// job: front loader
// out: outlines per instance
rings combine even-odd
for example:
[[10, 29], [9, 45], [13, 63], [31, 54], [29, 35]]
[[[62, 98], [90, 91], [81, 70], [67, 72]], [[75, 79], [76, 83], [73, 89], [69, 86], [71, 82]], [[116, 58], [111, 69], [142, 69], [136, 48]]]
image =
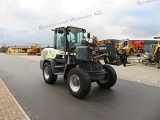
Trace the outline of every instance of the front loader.
[[156, 63], [156, 68], [159, 68], [160, 64], [160, 42], [158, 42], [155, 46], [152, 53], [146, 52], [144, 55], [144, 60], [141, 62], [145, 63], [146, 67], [149, 63]]
[[[91, 82], [96, 82], [99, 86], [103, 88], [108, 89], [115, 85], [115, 84], [117, 80], [117, 76], [116, 72], [113, 67], [108, 64], [120, 65], [125, 64], [125, 58], [122, 54], [118, 54], [117, 50], [116, 49], [111, 43], [103, 45], [97, 45], [93, 43], [95, 42], [90, 43], [88, 42], [90, 38], [90, 34], [88, 32], [87, 37], [87, 38], [84, 37], [84, 33], [86, 33], [86, 30], [82, 28], [81, 28], [69, 26], [65, 27], [58, 27], [51, 31], [54, 31], [54, 44], [53, 48], [44, 48], [41, 54], [42, 58], [40, 61], [40, 67], [42, 71], [43, 77], [46, 83], [51, 84], [55, 83], [58, 75], [63, 75], [64, 79], [64, 80], [67, 84], [70, 92], [73, 96], [80, 99], [84, 97], [90, 92], [91, 86]], [[100, 60], [104, 59], [104, 65]]]

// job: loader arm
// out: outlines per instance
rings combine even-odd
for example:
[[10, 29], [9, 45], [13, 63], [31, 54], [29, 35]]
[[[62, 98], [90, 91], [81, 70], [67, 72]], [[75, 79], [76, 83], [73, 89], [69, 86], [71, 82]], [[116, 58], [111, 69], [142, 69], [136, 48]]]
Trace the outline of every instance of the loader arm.
[[94, 51], [93, 49], [94, 53], [95, 51], [95, 57], [93, 57], [93, 60], [99, 59], [103, 59], [105, 64], [107, 64], [118, 65], [118, 66], [123, 64], [125, 66], [127, 62], [127, 55], [125, 50], [122, 52], [120, 54], [112, 43], [106, 43], [108, 44], [103, 44], [95, 46], [93, 46]]

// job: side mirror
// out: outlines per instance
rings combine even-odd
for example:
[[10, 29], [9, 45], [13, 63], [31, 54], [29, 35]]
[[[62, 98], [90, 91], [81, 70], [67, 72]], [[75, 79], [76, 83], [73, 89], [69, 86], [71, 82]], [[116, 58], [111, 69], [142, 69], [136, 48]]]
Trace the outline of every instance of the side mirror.
[[86, 33], [86, 29], [84, 29], [80, 30], [84, 33]]
[[90, 33], [87, 33], [87, 38], [91, 39], [90, 38]]

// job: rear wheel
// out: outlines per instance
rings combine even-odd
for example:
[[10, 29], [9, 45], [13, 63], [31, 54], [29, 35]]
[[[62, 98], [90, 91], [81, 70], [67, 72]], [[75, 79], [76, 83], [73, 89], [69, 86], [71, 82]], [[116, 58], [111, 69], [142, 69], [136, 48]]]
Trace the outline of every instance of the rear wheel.
[[51, 64], [49, 62], [45, 62], [47, 63], [44, 63], [43, 69], [42, 73], [43, 71], [43, 77], [46, 83], [51, 84], [55, 83], [57, 79], [57, 75], [54, 75], [52, 72]]
[[117, 80], [117, 75], [113, 67], [108, 65], [103, 65], [103, 67], [107, 73], [106, 72], [105, 79], [96, 81], [99, 86], [103, 88], [108, 89], [115, 85], [115, 84]]
[[77, 98], [81, 98], [80, 99], [84, 97], [90, 92], [91, 86], [91, 80], [88, 73], [83, 70], [84, 69], [78, 68], [74, 68], [70, 70], [67, 77], [67, 82], [69, 90], [72, 95]]

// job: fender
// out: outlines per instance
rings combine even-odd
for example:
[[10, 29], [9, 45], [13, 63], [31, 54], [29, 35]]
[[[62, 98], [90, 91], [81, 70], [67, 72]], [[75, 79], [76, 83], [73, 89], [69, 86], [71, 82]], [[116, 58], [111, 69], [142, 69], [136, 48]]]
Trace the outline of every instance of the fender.
[[40, 60], [40, 69], [43, 70], [43, 67], [45, 62], [49, 62], [51, 65], [52, 71], [54, 75], [55, 67], [57, 64], [55, 60], [53, 59], [46, 59], [44, 60]]

